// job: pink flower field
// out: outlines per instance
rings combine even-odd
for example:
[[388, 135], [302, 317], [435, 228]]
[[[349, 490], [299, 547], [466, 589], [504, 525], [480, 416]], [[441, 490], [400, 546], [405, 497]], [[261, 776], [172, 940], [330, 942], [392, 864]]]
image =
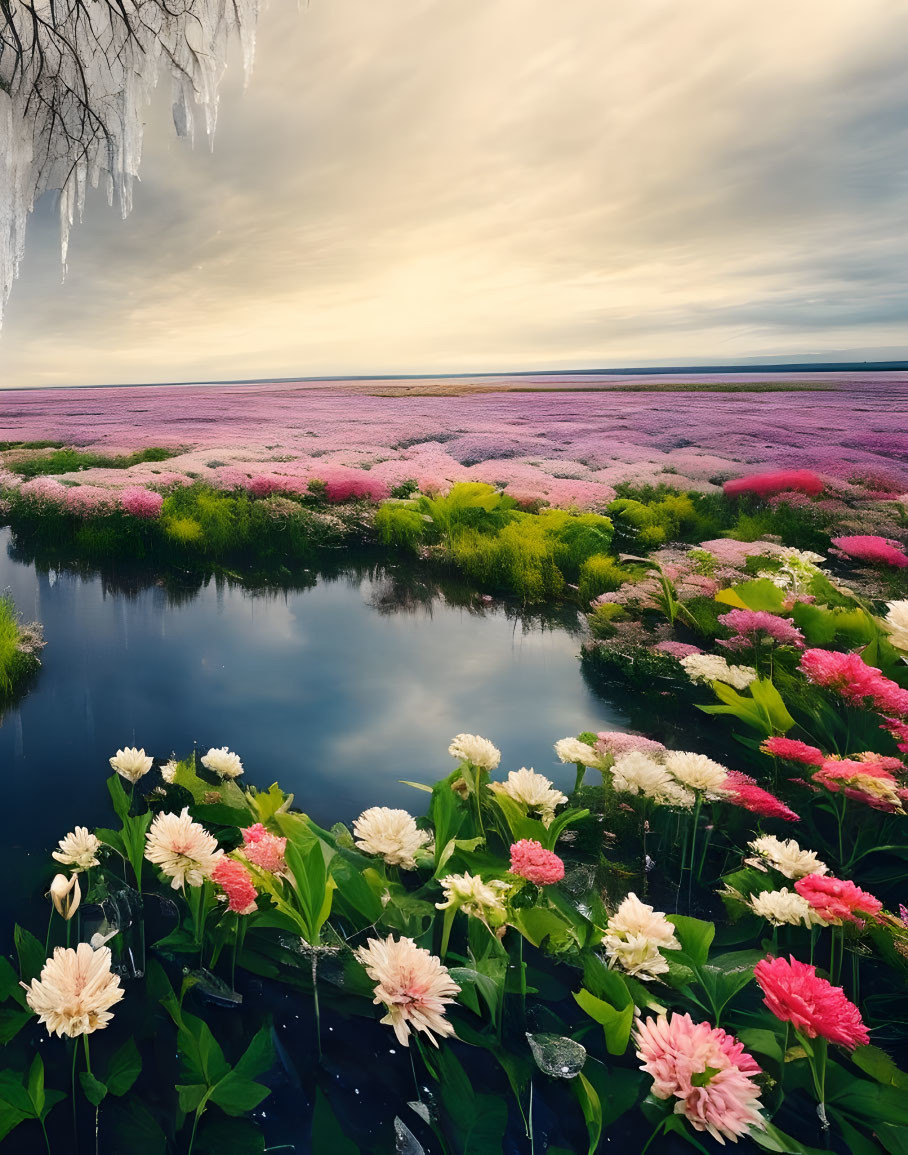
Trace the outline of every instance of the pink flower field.
[[[727, 479], [774, 470], [815, 470], [830, 493], [853, 498], [894, 498], [908, 490], [908, 375], [897, 373], [840, 374], [798, 373], [775, 381], [771, 374], [737, 374], [720, 377], [575, 375], [409, 380], [307, 381], [251, 384], [23, 390], [0, 394], [0, 427], [7, 442], [50, 439], [103, 452], [127, 452], [154, 445], [183, 450], [165, 463], [144, 463], [127, 470], [87, 469], [78, 475], [82, 485], [111, 488], [160, 486], [198, 477], [224, 487], [243, 485], [256, 494], [303, 491], [312, 478], [322, 479], [334, 501], [348, 496], [385, 497], [391, 486], [411, 477], [429, 492], [463, 479], [505, 484], [514, 496], [588, 508], [612, 499], [616, 482], [663, 482], [682, 489], [711, 490]], [[715, 389], [719, 382], [731, 385], [730, 391], [677, 391], [679, 386]], [[799, 387], [790, 391], [779, 388], [790, 381]]]

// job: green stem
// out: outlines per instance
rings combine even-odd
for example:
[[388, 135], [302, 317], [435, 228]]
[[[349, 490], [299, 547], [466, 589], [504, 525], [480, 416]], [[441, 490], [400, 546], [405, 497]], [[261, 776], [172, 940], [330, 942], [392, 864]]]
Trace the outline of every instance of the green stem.
[[312, 976], [314, 1007], [316, 1027], [318, 1055], [320, 1061], [322, 1058], [322, 1050], [320, 1026], [320, 1010], [317, 981], [317, 956], [315, 947], [312, 947]]
[[92, 1073], [91, 1068], [89, 1043], [88, 1034], [83, 1034], [82, 1036], [84, 1047], [86, 1070], [90, 1076]]
[[575, 794], [580, 790], [585, 776], [586, 768], [582, 763], [576, 763], [576, 777], [573, 792]]
[[39, 1120], [42, 1130], [48, 1155], [51, 1155], [51, 1149], [47, 1132], [45, 1123], [43, 1118], [39, 1118]]
[[50, 946], [49, 948], [52, 923], [54, 914], [55, 913], [53, 903], [51, 903], [45, 942], [45, 959], [49, 957]]
[[700, 813], [702, 805], [702, 794], [698, 792], [691, 825], [690, 858], [688, 868], [688, 915], [692, 906], [692, 886], [694, 867], [697, 835]]
[[644, 1146], [641, 1150], [640, 1155], [645, 1155], [651, 1145], [657, 1137], [665, 1128], [667, 1124], [667, 1120], [663, 1118], [656, 1126]]
[[79, 1146], [78, 1141], [77, 1100], [75, 1087], [76, 1081], [76, 1069], [78, 1053], [78, 1044], [73, 1040], [72, 1053], [71, 1078], [71, 1095], [72, 1111], [74, 1152], [78, 1155]]

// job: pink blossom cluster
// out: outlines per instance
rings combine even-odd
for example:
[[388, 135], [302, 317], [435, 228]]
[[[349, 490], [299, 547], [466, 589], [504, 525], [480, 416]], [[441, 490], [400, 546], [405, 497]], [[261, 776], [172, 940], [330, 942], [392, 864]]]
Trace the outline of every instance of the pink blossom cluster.
[[163, 505], [163, 498], [161, 494], [141, 487], [127, 487], [120, 491], [118, 495], [122, 509], [133, 516], [144, 519], [154, 519], [160, 516]]
[[259, 822], [241, 831], [244, 843], [243, 851], [248, 861], [262, 869], [275, 874], [282, 873], [286, 870], [285, 854], [287, 838], [273, 835]]
[[809, 470], [782, 470], [744, 477], [724, 483], [724, 492], [729, 496], [748, 494], [764, 497], [786, 491], [796, 491], [812, 496], [818, 496], [824, 490], [824, 482], [817, 474]]
[[555, 853], [544, 848], [538, 841], [523, 839], [510, 846], [510, 872], [538, 885], [549, 885], [559, 882], [564, 876], [565, 870], [563, 861]]
[[853, 759], [827, 759], [819, 770], [812, 775], [812, 780], [834, 793], [842, 791], [846, 797], [887, 813], [903, 812], [903, 801], [908, 799], [908, 791], [901, 788], [898, 779], [891, 773], [892, 768], [903, 772], [904, 767], [900, 760], [873, 755], [865, 758], [857, 756]]
[[695, 645], [669, 639], [657, 643], [653, 648], [655, 651], [665, 653], [678, 660], [693, 654], [698, 654], [703, 652], [701, 648]]
[[93, 517], [109, 514], [117, 508], [117, 495], [116, 491], [92, 485], [79, 485], [67, 488], [63, 502], [63, 506], [66, 512], [82, 517]]
[[229, 910], [239, 914], [251, 914], [256, 908], [257, 892], [249, 873], [242, 864], [224, 855], [218, 861], [211, 875], [212, 879], [224, 892], [227, 897]]
[[69, 488], [52, 478], [45, 476], [39, 476], [21, 484], [19, 492], [23, 495], [34, 501], [44, 504], [63, 506]]
[[783, 736], [771, 736], [762, 743], [760, 748], [763, 753], [786, 760], [798, 762], [806, 765], [821, 766], [827, 757], [821, 750], [799, 740], [787, 738]]
[[799, 821], [800, 817], [779, 799], [759, 786], [753, 778], [739, 771], [731, 770], [727, 774], [723, 784], [723, 790], [728, 801], [760, 816], [780, 819], [784, 821]]
[[869, 1044], [869, 1034], [858, 1009], [845, 995], [843, 989], [816, 975], [815, 966], [802, 963], [790, 956], [789, 960], [769, 957], [760, 961], [754, 968], [755, 977], [764, 993], [764, 1003], [777, 1018], [784, 1022], [789, 1022], [799, 1031], [810, 1038], [821, 1037], [852, 1050], [857, 1046]]
[[805, 646], [802, 632], [792, 623], [783, 617], [766, 611], [756, 611], [748, 609], [734, 609], [718, 617], [719, 623], [735, 632], [732, 638], [718, 641], [720, 645], [731, 650], [740, 650], [756, 646], [763, 637], [780, 645], [792, 646], [801, 649]]
[[863, 920], [859, 915], [875, 919], [882, 909], [882, 903], [872, 895], [858, 887], [851, 881], [837, 879], [830, 875], [811, 874], [795, 881], [795, 889], [827, 924], [841, 925], [843, 921], [861, 924]]
[[616, 758], [628, 753], [639, 752], [647, 754], [658, 755], [665, 751], [665, 746], [659, 742], [636, 734], [614, 731], [598, 732], [595, 748], [598, 753], [611, 756]]
[[689, 1014], [675, 1013], [639, 1020], [634, 1035], [637, 1055], [643, 1069], [653, 1078], [652, 1093], [659, 1099], [676, 1099], [675, 1112], [684, 1115], [696, 1130], [708, 1132], [722, 1144], [726, 1138], [736, 1141], [753, 1127], [764, 1126], [758, 1108], [761, 1091], [755, 1079], [762, 1071], [740, 1042], [720, 1028], [715, 1028], [704, 1022], [694, 1024]]
[[821, 687], [835, 691], [849, 704], [868, 707], [884, 714], [899, 717], [908, 716], [908, 691], [883, 675], [879, 669], [868, 665], [857, 653], [810, 649], [801, 654], [800, 669], [811, 682]]
[[895, 540], [873, 535], [856, 535], [832, 538], [832, 544], [841, 554], [853, 559], [876, 564], [884, 564], [899, 568], [908, 567], [908, 557], [901, 543]]

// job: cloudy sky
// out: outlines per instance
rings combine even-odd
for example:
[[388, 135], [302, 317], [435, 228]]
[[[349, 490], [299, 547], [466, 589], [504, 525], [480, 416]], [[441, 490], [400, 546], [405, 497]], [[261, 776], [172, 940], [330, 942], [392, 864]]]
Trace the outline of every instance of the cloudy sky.
[[256, 70], [245, 94], [236, 60], [227, 72], [214, 151], [174, 138], [165, 85], [149, 113], [141, 184], [127, 222], [95, 195], [71, 241], [68, 278], [61, 286], [54, 204], [46, 197], [31, 220], [26, 259], [0, 335], [0, 385], [78, 384], [384, 372], [446, 372], [736, 360], [751, 357], [906, 355], [908, 307], [908, 7], [895, 0], [763, 0], [756, 5], [707, 0], [307, 0], [273, 0], [261, 19]]

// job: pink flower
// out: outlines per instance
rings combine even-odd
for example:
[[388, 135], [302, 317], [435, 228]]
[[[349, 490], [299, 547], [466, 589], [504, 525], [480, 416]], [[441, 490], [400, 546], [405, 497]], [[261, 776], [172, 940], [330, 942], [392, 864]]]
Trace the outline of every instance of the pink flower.
[[725, 647], [731, 649], [740, 649], [757, 644], [762, 634], [778, 644], [804, 648], [804, 638], [800, 630], [785, 618], [766, 611], [756, 611], [745, 609], [734, 609], [718, 617], [719, 622], [734, 632], [737, 636], [719, 643]]
[[276, 836], [267, 831], [260, 822], [241, 831], [244, 842], [244, 852], [247, 859], [260, 868], [275, 874], [284, 872], [286, 868], [285, 858], [286, 838]]
[[665, 653], [678, 660], [689, 655], [703, 652], [700, 648], [694, 645], [671, 640], [667, 640], [658, 643], [653, 647], [656, 651]]
[[665, 750], [664, 745], [656, 741], [639, 735], [617, 731], [598, 732], [595, 748], [599, 753], [618, 757], [626, 753], [639, 752], [650, 754], [659, 754]]
[[867, 705], [879, 711], [900, 716], [908, 716], [908, 692], [883, 675], [880, 670], [865, 663], [858, 654], [817, 649], [804, 651], [801, 657], [800, 668], [810, 681], [819, 686], [836, 691], [849, 703], [858, 706]]
[[832, 925], [842, 925], [843, 919], [858, 924], [863, 921], [855, 915], [859, 913], [875, 920], [882, 908], [882, 903], [873, 896], [857, 887], [853, 882], [837, 879], [830, 875], [811, 874], [797, 880], [794, 885], [798, 894], [805, 898], [825, 922]]
[[798, 962], [790, 955], [790, 961], [780, 958], [767, 957], [755, 965], [754, 974], [765, 996], [764, 1003], [775, 1016], [784, 1022], [791, 1022], [795, 1028], [811, 1038], [821, 1037], [850, 1049], [869, 1043], [869, 1034], [858, 1009], [845, 995], [842, 989], [817, 976], [815, 966]]
[[857, 535], [832, 538], [832, 545], [848, 557], [858, 560], [890, 565], [900, 568], [908, 567], [908, 556], [898, 541], [874, 535]]
[[147, 519], [153, 519], [160, 516], [163, 504], [163, 498], [161, 494], [141, 487], [129, 487], [120, 491], [119, 497], [121, 506], [125, 512], [137, 517]]
[[881, 728], [889, 732], [895, 740], [897, 748], [903, 752], [908, 753], [908, 724], [896, 718], [883, 718], [880, 724]]
[[755, 780], [741, 772], [732, 770], [728, 772], [723, 784], [723, 790], [726, 794], [727, 800], [749, 811], [765, 817], [781, 819], [785, 821], [800, 821], [799, 816], [776, 797], [756, 784]]
[[537, 885], [551, 885], [561, 880], [565, 873], [564, 863], [555, 853], [543, 848], [539, 841], [523, 839], [510, 846], [510, 872], [516, 874]]
[[891, 765], [900, 770], [904, 768], [900, 760], [873, 755], [859, 755], [852, 759], [826, 759], [821, 768], [812, 775], [813, 781], [836, 793], [841, 790], [847, 797], [883, 811], [891, 813], [902, 811], [899, 783], [887, 767]]
[[212, 880], [222, 888], [228, 899], [228, 909], [240, 914], [251, 914], [256, 908], [257, 891], [248, 872], [242, 864], [224, 855], [218, 862], [211, 875]]
[[763, 497], [786, 491], [798, 491], [813, 496], [819, 495], [825, 487], [821, 477], [809, 470], [782, 470], [754, 475], [725, 482], [723, 487], [726, 495], [752, 494]]
[[652, 1094], [661, 1099], [677, 1098], [675, 1112], [684, 1115], [696, 1130], [708, 1132], [722, 1144], [726, 1138], [736, 1141], [753, 1127], [765, 1126], [757, 1108], [761, 1091], [753, 1077], [761, 1073], [759, 1066], [738, 1041], [720, 1028], [713, 1028], [707, 1023], [694, 1023], [688, 1014], [674, 1014], [640, 1021], [634, 1035], [637, 1057], [642, 1060], [641, 1068], [653, 1077]]
[[772, 756], [809, 765], [820, 766], [825, 761], [825, 756], [822, 751], [801, 741], [780, 736], [773, 736], [766, 739], [761, 745], [761, 751]]

